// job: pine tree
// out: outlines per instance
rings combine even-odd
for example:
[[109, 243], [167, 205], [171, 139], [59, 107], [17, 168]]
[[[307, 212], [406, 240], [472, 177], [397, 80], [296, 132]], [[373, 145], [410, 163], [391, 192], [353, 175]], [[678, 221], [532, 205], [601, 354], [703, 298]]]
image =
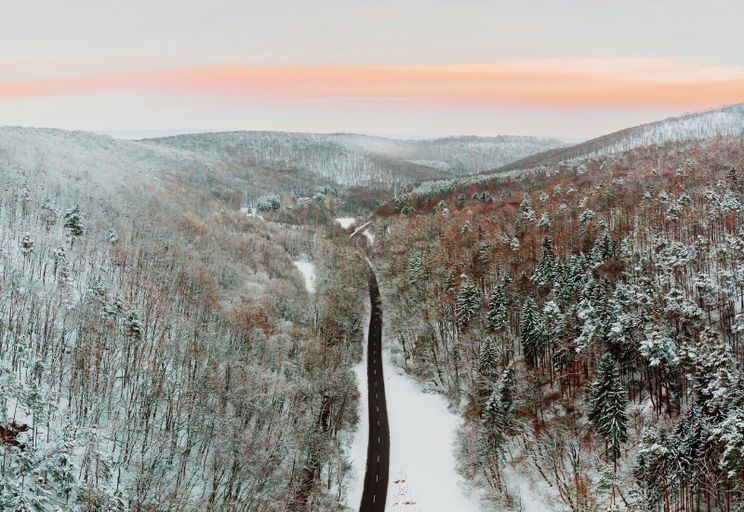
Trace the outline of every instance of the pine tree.
[[523, 304], [520, 320], [520, 337], [522, 345], [524, 357], [528, 363], [533, 366], [537, 364], [538, 356], [543, 346], [543, 333], [542, 322], [534, 300], [529, 296]]
[[33, 252], [34, 248], [34, 242], [31, 237], [29, 232], [25, 234], [22, 239], [20, 244], [21, 248], [21, 252], [25, 258], [30, 257]]
[[694, 346], [687, 349], [687, 359], [692, 365], [692, 386], [703, 411], [715, 419], [719, 419], [724, 416], [732, 401], [736, 398], [737, 384], [740, 378], [740, 374], [735, 357], [730, 346], [715, 329], [707, 328], [700, 335], [698, 343]]
[[592, 266], [596, 268], [604, 263], [609, 259], [613, 252], [614, 246], [613, 242], [608, 231], [604, 231], [601, 236], [596, 239], [591, 251], [590, 256], [592, 262]]
[[426, 276], [426, 268], [423, 261], [423, 252], [418, 250], [412, 253], [408, 260], [407, 267], [407, 277], [408, 281], [412, 286], [423, 282]]
[[71, 248], [74, 243], [75, 238], [81, 237], [84, 233], [85, 225], [79, 205], [76, 205], [75, 207], [67, 211], [64, 216], [64, 228], [67, 229], [70, 237], [70, 242]]
[[542, 243], [542, 247], [539, 260], [535, 268], [532, 276], [532, 280], [542, 287], [546, 286], [552, 283], [555, 279], [556, 257], [552, 245], [552, 241], [549, 237], [545, 237]]
[[521, 203], [520, 202], [519, 217], [530, 222], [537, 222], [536, 213], [533, 206], [529, 195], [525, 194]]
[[136, 311], [132, 310], [129, 311], [124, 319], [123, 329], [125, 335], [129, 337], [137, 340], [141, 340], [143, 335], [143, 328], [138, 315]]
[[597, 433], [601, 435], [605, 440], [610, 458], [613, 462], [615, 469], [620, 455], [620, 446], [627, 441], [627, 427], [628, 419], [626, 411], [627, 400], [618, 365], [612, 355], [606, 353], [599, 361], [597, 378], [593, 383], [591, 389], [591, 398], [589, 404], [589, 419]]
[[721, 466], [726, 472], [727, 476], [731, 479], [737, 479], [744, 480], [744, 406], [739, 406], [730, 410], [727, 416], [721, 424], [718, 432], [724, 449], [721, 459]]
[[502, 284], [498, 284], [494, 289], [489, 297], [489, 301], [487, 317], [489, 329], [493, 332], [498, 332], [503, 330], [506, 326], [506, 318], [508, 303], [508, 299], [506, 295]]
[[455, 277], [454, 272], [450, 271], [449, 271], [445, 277], [444, 288], [446, 292], [450, 292], [454, 290], [455, 282]]
[[491, 450], [496, 453], [500, 452], [506, 435], [511, 425], [511, 417], [515, 408], [514, 401], [514, 373], [512, 367], [507, 367], [503, 372], [499, 385], [495, 387], [484, 406], [483, 415], [483, 420]]
[[727, 174], [727, 178], [729, 182], [731, 189], [739, 194], [744, 194], [744, 179], [740, 175], [736, 168], [737, 167], [732, 166]]
[[487, 337], [481, 345], [478, 363], [478, 369], [481, 376], [489, 381], [495, 378], [497, 374], [498, 364], [498, 355], [493, 338]]
[[473, 316], [480, 307], [480, 293], [478, 289], [464, 273], [460, 277], [460, 286], [456, 302], [456, 309], [457, 325], [460, 330], [464, 330]]

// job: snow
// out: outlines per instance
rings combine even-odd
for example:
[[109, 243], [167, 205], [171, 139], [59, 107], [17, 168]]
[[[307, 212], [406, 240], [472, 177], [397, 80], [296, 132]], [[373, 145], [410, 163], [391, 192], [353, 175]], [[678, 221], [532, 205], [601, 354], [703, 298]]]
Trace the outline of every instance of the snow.
[[[468, 491], [464, 478], [456, 472], [457, 462], [455, 452], [457, 433], [463, 420], [449, 410], [445, 401], [440, 395], [424, 393], [414, 381], [403, 374], [390, 360], [389, 352], [383, 351], [383, 368], [390, 435], [390, 466], [386, 512], [477, 512], [481, 510], [477, 491]], [[353, 436], [349, 452], [352, 467], [346, 499], [346, 506], [356, 509], [361, 501], [366, 465], [366, 455], [369, 429], [368, 418], [366, 359], [366, 348], [367, 340], [365, 335], [362, 360], [353, 368], [360, 395], [358, 428]], [[336, 219], [346, 229], [355, 219]], [[366, 229], [367, 222], [357, 230]], [[350, 221], [345, 227], [342, 221]], [[365, 257], [371, 268], [373, 264]]]
[[[358, 415], [359, 419], [358, 427], [353, 435], [349, 451], [351, 467], [345, 505], [354, 510], [357, 510], [362, 498], [366, 465], [367, 446], [369, 434], [367, 374], [366, 370], [367, 366], [367, 333], [365, 336], [362, 360], [352, 368], [360, 395]], [[365, 324], [369, 323], [369, 317]]]
[[[385, 352], [383, 359], [391, 443], [390, 464], [390, 477], [386, 510], [390, 512], [476, 512], [481, 510], [476, 493], [467, 492], [465, 480], [456, 472], [455, 444], [457, 431], [462, 420], [449, 411], [443, 398], [437, 395], [423, 393], [416, 383], [401, 373], [389, 360], [389, 354]], [[365, 337], [364, 357], [353, 369], [360, 394], [358, 427], [352, 438], [349, 453], [351, 468], [345, 505], [355, 510], [361, 501], [363, 489], [369, 427], [368, 415], [366, 365], [366, 341]]]
[[372, 221], [370, 220], [356, 228], [354, 232], [349, 237], [353, 238], [360, 232], [362, 232], [364, 236], [368, 239], [370, 245], [374, 244], [374, 236], [367, 228], [371, 225]]
[[457, 415], [449, 411], [444, 398], [439, 395], [423, 393], [414, 381], [401, 373], [390, 361], [387, 351], [383, 359], [391, 442], [390, 469], [387, 510], [391, 512], [476, 512], [482, 510], [479, 503], [477, 492], [469, 491], [463, 478], [456, 471], [456, 462], [455, 450], [457, 433], [462, 421]]
[[315, 292], [315, 268], [314, 264], [305, 258], [302, 258], [293, 262], [298, 269], [302, 275], [304, 280], [307, 291], [311, 294]]
[[253, 207], [249, 208], [247, 207], [243, 207], [239, 210], [250, 218], [254, 218], [263, 220], [265, 218], [258, 212], [257, 208]]
[[341, 217], [335, 219], [335, 222], [339, 224], [343, 229], [347, 229], [353, 224], [357, 221], [354, 217]]
[[525, 512], [544, 512], [547, 510], [556, 510], [546, 504], [547, 498], [551, 493], [545, 481], [538, 476], [530, 478], [521, 473], [511, 464], [506, 464], [503, 469], [503, 477], [510, 494], [518, 505], [518, 510]]

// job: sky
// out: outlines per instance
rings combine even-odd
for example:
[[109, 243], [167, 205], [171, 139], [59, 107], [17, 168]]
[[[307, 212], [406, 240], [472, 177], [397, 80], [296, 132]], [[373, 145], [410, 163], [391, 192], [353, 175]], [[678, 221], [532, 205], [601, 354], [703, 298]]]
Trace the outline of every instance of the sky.
[[643, 122], [744, 101], [744, 39], [741, 35], [744, 3], [739, 0], [626, 0], [619, 2], [588, 0], [448, 0], [320, 0], [306, 1], [200, 0], [103, 2], [99, 0], [28, 0], [4, 4], [0, 21], [0, 125], [46, 126], [135, 136], [160, 133], [243, 129], [324, 132], [357, 132], [409, 137], [467, 134], [487, 135], [514, 134], [586, 139]]

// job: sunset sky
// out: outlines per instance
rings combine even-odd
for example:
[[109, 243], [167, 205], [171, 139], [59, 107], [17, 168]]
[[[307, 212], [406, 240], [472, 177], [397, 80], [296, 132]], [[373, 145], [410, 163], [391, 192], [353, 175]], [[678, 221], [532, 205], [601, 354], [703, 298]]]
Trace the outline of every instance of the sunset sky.
[[399, 1], [380, 0], [372, 2], [330, 0], [253, 2], [249, 1], [131, 1], [114, 3], [89, 0], [32, 0], [4, 4], [0, 21], [0, 125], [48, 126], [138, 135], [175, 131], [234, 130], [348, 131], [403, 136], [459, 134], [525, 134], [585, 138], [670, 115], [744, 101], [744, 38], [741, 33], [744, 5], [741, 1], [627, 0], [622, 2], [521, 0]]

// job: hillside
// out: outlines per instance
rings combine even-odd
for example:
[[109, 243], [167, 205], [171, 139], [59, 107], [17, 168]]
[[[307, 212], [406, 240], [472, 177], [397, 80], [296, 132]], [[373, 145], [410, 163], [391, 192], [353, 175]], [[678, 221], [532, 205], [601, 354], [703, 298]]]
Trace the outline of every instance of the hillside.
[[44, 172], [49, 180], [62, 184], [70, 179], [90, 181], [91, 186], [103, 187], [110, 191], [122, 186], [130, 187], [141, 185], [161, 187], [170, 182], [188, 180], [194, 185], [218, 195], [229, 196], [237, 208], [263, 194], [276, 193], [285, 196], [310, 195], [319, 189], [336, 184], [326, 179], [300, 169], [274, 169], [251, 163], [238, 164], [215, 153], [193, 151], [83, 132], [51, 129], [16, 127], [0, 127], [0, 163], [17, 171], [28, 173]]
[[716, 137], [732, 137], [744, 135], [744, 103], [698, 113], [687, 114], [629, 128], [589, 140], [579, 144], [563, 148], [552, 149], [520, 159], [498, 168], [495, 172], [536, 167], [542, 165], [548, 165], [579, 158], [605, 156], [630, 150], [637, 147], [693, 140], [700, 140]]
[[[182, 151], [87, 134], [54, 130], [4, 128], [0, 130], [0, 398], [0, 510], [200, 511], [205, 510], [279, 511], [315, 509], [339, 510], [339, 494], [323, 485], [328, 481], [344, 481], [347, 465], [339, 433], [354, 425], [356, 396], [351, 366], [359, 355], [362, 310], [353, 252], [330, 242], [313, 230], [287, 230], [278, 223], [250, 218], [239, 212], [247, 187], [259, 187], [246, 172]], [[295, 264], [302, 254], [314, 260], [317, 276], [313, 295], [308, 294]], [[322, 421], [333, 410], [333, 425]]]
[[681, 150], [712, 138], [735, 139], [744, 136], [744, 103], [733, 106], [675, 117], [626, 129], [571, 146], [561, 147], [538, 153], [491, 170], [468, 176], [428, 181], [404, 188], [402, 195], [419, 202], [456, 191], [463, 193], [481, 186], [491, 181], [502, 179], [523, 172], [540, 172], [546, 168], [562, 165], [569, 166], [580, 166], [593, 159], [600, 161], [611, 162], [630, 150], [646, 146], [664, 146]]
[[608, 156], [579, 158], [569, 164], [546, 164], [538, 170], [506, 172], [493, 179], [429, 196], [400, 196], [396, 209], [380, 208], [375, 223], [375, 264], [383, 275], [389, 345], [404, 369], [427, 389], [445, 395], [464, 420], [458, 440], [459, 470], [475, 487], [488, 493], [484, 510], [553, 510], [734, 511], [744, 505], [744, 373], [744, 171], [742, 136], [713, 138], [646, 146]]
[[241, 166], [258, 166], [283, 171], [294, 170], [328, 180], [342, 186], [361, 186], [394, 189], [408, 183], [474, 173], [513, 161], [533, 153], [560, 146], [562, 142], [555, 139], [540, 139], [532, 137], [458, 137], [424, 140], [402, 140], [351, 134], [316, 134], [273, 132], [226, 132], [220, 133], [197, 134], [142, 140], [145, 144], [156, 147], [175, 148], [219, 160], [225, 164]]

